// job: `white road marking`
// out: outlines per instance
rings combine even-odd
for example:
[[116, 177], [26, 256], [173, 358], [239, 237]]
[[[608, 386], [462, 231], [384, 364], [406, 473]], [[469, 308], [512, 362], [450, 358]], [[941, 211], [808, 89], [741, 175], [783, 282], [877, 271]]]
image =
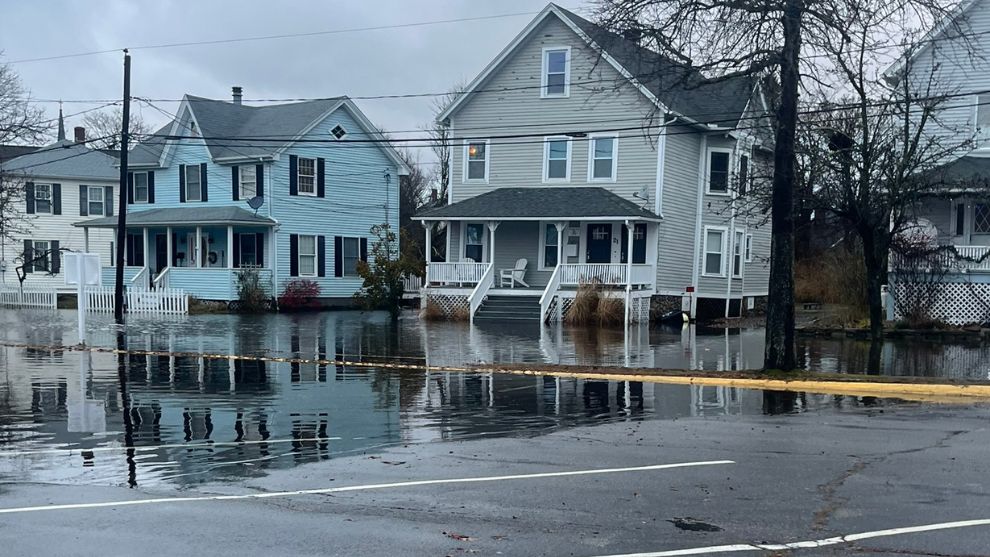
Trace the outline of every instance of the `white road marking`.
[[822, 539], [778, 544], [740, 544], [703, 547], [664, 551], [603, 556], [599, 557], [669, 557], [739, 552], [768, 551], [783, 551], [787, 550], [817, 548], [853, 542], [868, 539], [942, 530], [954, 529], [978, 526], [990, 526], [990, 519], [971, 520], [940, 523], [859, 533]]
[[238, 446], [272, 444], [299, 442], [304, 443], [320, 443], [320, 442], [341, 440], [341, 437], [327, 437], [325, 438], [286, 439], [253, 440], [222, 442], [209, 442], [135, 446], [134, 447], [120, 446], [85, 448], [44, 449], [17, 451], [0, 451], [0, 457], [11, 457], [52, 454], [74, 456], [84, 452], [118, 452], [132, 449], [139, 452], [163, 449], [179, 448], [198, 449], [221, 447], [234, 447]]
[[256, 493], [252, 494], [142, 499], [108, 502], [48, 505], [12, 508], [0, 508], [0, 514], [5, 514], [60, 510], [86, 509], [156, 504], [163, 504], [210, 501], [223, 501], [257, 499], [346, 492], [433, 485], [490, 482], [501, 481], [590, 475], [659, 470], [729, 464], [736, 463], [730, 460], [719, 460], [652, 465], [635, 467], [600, 469], [479, 477], [425, 480], [314, 489], [279, 492]]

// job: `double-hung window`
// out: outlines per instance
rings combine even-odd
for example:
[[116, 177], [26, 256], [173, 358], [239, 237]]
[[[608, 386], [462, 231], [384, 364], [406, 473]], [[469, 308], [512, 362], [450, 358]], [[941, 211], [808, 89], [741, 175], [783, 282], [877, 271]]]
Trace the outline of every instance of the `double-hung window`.
[[185, 172], [186, 200], [189, 201], [202, 201], [202, 194], [200, 170], [200, 165], [196, 164], [194, 165], [185, 165]]
[[257, 184], [256, 167], [253, 165], [242, 165], [238, 167], [239, 171], [239, 199], [245, 200], [249, 200], [257, 195]]
[[559, 48], [547, 48], [543, 50], [542, 79], [541, 96], [545, 98], [552, 97], [569, 97], [570, 65], [570, 47], [561, 47]]
[[316, 196], [316, 159], [299, 157], [298, 160], [298, 191], [300, 195], [305, 195]]
[[708, 194], [728, 195], [730, 168], [730, 158], [731, 152], [728, 150], [710, 150], [708, 154]]
[[589, 181], [615, 181], [617, 171], [616, 158], [618, 139], [616, 136], [598, 136], [591, 139], [589, 143]]
[[105, 191], [103, 187], [89, 187], [87, 192], [88, 204], [88, 215], [104, 215], [104, 204], [105, 206], [104, 191]]
[[747, 237], [743, 231], [736, 231], [733, 246], [733, 264], [732, 277], [741, 277], [742, 275], [744, 245]]
[[464, 173], [464, 181], [488, 181], [488, 162], [489, 158], [487, 141], [469, 141], [465, 144], [464, 155], [465, 164]]
[[33, 241], [32, 246], [33, 250], [32, 254], [33, 260], [32, 265], [34, 270], [39, 271], [49, 272], [51, 268], [50, 266], [51, 258], [48, 253], [51, 248], [51, 245], [49, 241]]
[[132, 174], [134, 203], [149, 203], [149, 189], [148, 174], [145, 172], [136, 172]]
[[49, 184], [35, 184], [34, 188], [35, 204], [35, 213], [52, 213], [52, 186]]
[[721, 228], [705, 227], [704, 255], [704, 274], [710, 276], [724, 276], [724, 250], [725, 230]]
[[317, 254], [317, 243], [316, 236], [308, 235], [300, 235], [298, 238], [298, 262], [299, 276], [316, 276]]
[[556, 225], [552, 224], [544, 224], [543, 237], [543, 251], [542, 268], [546, 268], [553, 269], [558, 263], [558, 234]]
[[544, 146], [544, 181], [548, 182], [553, 181], [569, 181], [570, 177], [571, 141], [567, 138], [558, 138], [546, 138]]
[[357, 265], [360, 258], [360, 239], [345, 237], [341, 239], [342, 247], [342, 260], [343, 267], [342, 272], [343, 276], [357, 276]]
[[478, 262], [482, 262], [484, 253], [484, 231], [485, 225], [478, 223], [468, 223], [465, 228], [464, 255], [467, 260]]

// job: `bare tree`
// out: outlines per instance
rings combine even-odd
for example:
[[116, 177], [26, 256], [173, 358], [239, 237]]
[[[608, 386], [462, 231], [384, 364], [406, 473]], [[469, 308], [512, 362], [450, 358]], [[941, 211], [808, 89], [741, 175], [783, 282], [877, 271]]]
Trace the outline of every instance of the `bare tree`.
[[[120, 135], [123, 117], [121, 107], [112, 107], [107, 109], [86, 114], [83, 119], [83, 123], [87, 130], [88, 137], [95, 138], [88, 144], [94, 149], [120, 150]], [[129, 133], [133, 136], [138, 136], [152, 132], [150, 126], [144, 122], [140, 116], [132, 112], [129, 121]]]
[[397, 152], [409, 168], [409, 174], [400, 177], [399, 200], [400, 228], [402, 251], [407, 259], [421, 262], [425, 262], [425, 257], [422, 227], [412, 219], [415, 214], [423, 205], [427, 198], [427, 192], [431, 179], [429, 173], [425, 171], [418, 155], [407, 149], [402, 149]]
[[[451, 176], [450, 170], [451, 154], [451, 131], [448, 123], [436, 121], [435, 117], [425, 129], [430, 139], [433, 152], [437, 159], [436, 169], [433, 175], [433, 182], [437, 191], [437, 205], [446, 204]], [[443, 113], [447, 108], [453, 104], [464, 90], [466, 85], [462, 82], [456, 84], [451, 91], [434, 99], [431, 106], [436, 117]]]

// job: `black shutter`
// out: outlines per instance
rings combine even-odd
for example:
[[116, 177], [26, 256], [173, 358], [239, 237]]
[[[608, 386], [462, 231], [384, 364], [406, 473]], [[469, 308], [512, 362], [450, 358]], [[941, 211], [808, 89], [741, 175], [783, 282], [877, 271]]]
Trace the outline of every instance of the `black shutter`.
[[317, 197], [324, 198], [325, 196], [325, 158], [317, 158]]
[[264, 164], [256, 164], [256, 195], [259, 196], [264, 196]]
[[325, 236], [319, 235], [317, 238], [317, 261], [318, 271], [317, 275], [320, 277], [326, 277], [326, 260], [325, 253], [326, 249]]
[[290, 276], [296, 277], [299, 276], [298, 265], [298, 235], [294, 234], [290, 234]]
[[127, 198], [127, 204], [134, 204], [134, 173], [128, 173], [127, 182], [127, 190], [126, 194]]
[[52, 186], [52, 192], [51, 196], [52, 206], [52, 215], [62, 215], [61, 190], [61, 184], [53, 183]]
[[185, 165], [179, 165], [179, 201], [183, 203], [186, 202], [186, 193], [185, 189], [186, 184], [185, 169]]
[[343, 276], [343, 257], [342, 242], [343, 238], [339, 236], [335, 236], [334, 239], [334, 276], [339, 277]]
[[232, 175], [232, 201], [239, 201], [239, 167], [235, 165], [231, 167]]
[[965, 204], [961, 203], [956, 205], [956, 228], [955, 235], [963, 235], [965, 230]]
[[80, 209], [79, 212], [80, 216], [88, 216], [88, 186], [84, 185], [80, 185], [79, 190], [79, 205]]
[[150, 204], [155, 202], [155, 197], [154, 178], [155, 174], [154, 171], [148, 171], [147, 175], [148, 195], [148, 203]]
[[104, 213], [105, 216], [114, 216], [113, 205], [113, 193], [114, 189], [113, 186], [106, 186], [104, 189], [104, 204], [105, 208]]
[[367, 238], [360, 238], [360, 260], [367, 262], [368, 260], [368, 251]]
[[33, 270], [33, 245], [31, 240], [24, 240], [23, 265], [23, 271], [26, 273], [31, 273]]
[[236, 233], [233, 236], [233, 246], [231, 247], [232, 255], [232, 266], [236, 268], [240, 268], [240, 234]]
[[33, 182], [27, 182], [25, 185], [26, 213], [29, 214], [35, 214], [35, 190]]
[[207, 163], [201, 163], [200, 166], [201, 193], [201, 202], [208, 202], [208, 194], [207, 171]]
[[52, 274], [58, 274], [60, 271], [60, 260], [59, 241], [54, 240], [50, 242], [51, 250], [51, 260], [50, 269]]
[[298, 157], [295, 155], [289, 155], [289, 195], [296, 196], [298, 195]]
[[264, 255], [265, 233], [255, 233], [256, 253], [256, 261], [259, 266], [264, 266]]

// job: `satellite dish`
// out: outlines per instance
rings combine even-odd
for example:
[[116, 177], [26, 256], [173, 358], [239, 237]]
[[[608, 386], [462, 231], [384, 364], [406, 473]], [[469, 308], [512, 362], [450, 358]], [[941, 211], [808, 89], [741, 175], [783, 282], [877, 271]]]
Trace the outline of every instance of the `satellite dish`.
[[258, 210], [263, 206], [264, 202], [264, 196], [256, 196], [247, 201], [250, 208], [254, 209], [256, 215]]

